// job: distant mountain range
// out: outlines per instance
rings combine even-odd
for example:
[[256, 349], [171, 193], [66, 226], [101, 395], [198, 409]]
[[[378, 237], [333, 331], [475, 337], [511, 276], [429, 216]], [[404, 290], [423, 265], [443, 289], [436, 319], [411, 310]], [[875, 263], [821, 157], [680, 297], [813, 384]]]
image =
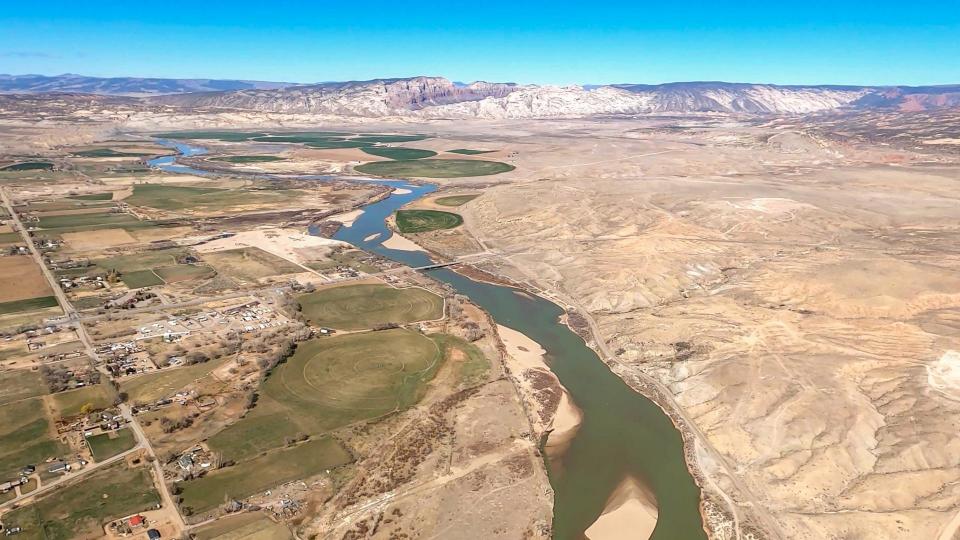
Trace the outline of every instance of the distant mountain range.
[[35, 75], [10, 75], [0, 74], [0, 93], [45, 93], [50, 92], [73, 93], [85, 93], [105, 95], [139, 96], [173, 94], [197, 92], [231, 91], [249, 89], [277, 89], [291, 86], [292, 83], [235, 80], [194, 79], [141, 78], [131, 77], [101, 78], [70, 74], [53, 76]]
[[308, 84], [229, 80], [112, 78], [106, 79], [69, 75], [52, 77], [0, 75], [0, 93], [40, 93], [61, 92], [142, 97], [145, 103], [197, 109], [223, 109], [364, 117], [475, 118], [543, 118], [618, 115], [704, 113], [771, 114], [807, 114], [820, 112], [881, 109], [915, 111], [960, 107], [960, 86], [890, 87], [813, 85], [805, 86], [712, 82], [685, 82], [654, 85], [626, 84], [599, 86], [548, 86], [482, 82], [456, 83], [440, 77], [419, 77]]

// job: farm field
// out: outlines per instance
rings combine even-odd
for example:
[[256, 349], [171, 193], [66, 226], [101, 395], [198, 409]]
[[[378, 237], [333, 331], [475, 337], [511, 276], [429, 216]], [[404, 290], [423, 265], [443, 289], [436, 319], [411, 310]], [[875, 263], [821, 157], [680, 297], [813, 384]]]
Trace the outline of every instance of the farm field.
[[457, 195], [434, 198], [435, 203], [442, 206], [446, 206], [455, 207], [460, 206], [478, 197], [478, 194], [469, 194], [465, 195]]
[[55, 410], [62, 419], [76, 416], [82, 413], [82, 409], [87, 406], [95, 410], [105, 408], [113, 405], [116, 396], [112, 387], [105, 383], [57, 393], [51, 395]]
[[147, 157], [155, 154], [145, 152], [138, 152], [120, 151], [110, 148], [97, 148], [95, 149], [85, 150], [74, 152], [73, 155], [79, 157]]
[[0, 171], [26, 171], [49, 170], [53, 170], [54, 166], [53, 163], [47, 162], [23, 162], [6, 166], [0, 169]]
[[154, 372], [136, 376], [121, 382], [120, 390], [127, 393], [131, 402], [149, 403], [163, 398], [175, 393], [179, 390], [196, 380], [204, 377], [223, 364], [225, 360], [210, 361], [183, 367], [169, 368]]
[[40, 228], [49, 230], [66, 229], [75, 229], [87, 227], [114, 227], [140, 223], [140, 220], [131, 214], [105, 211], [103, 212], [80, 214], [73, 214], [53, 216], [44, 216], [39, 218], [37, 225]]
[[132, 195], [124, 200], [127, 204], [170, 211], [184, 210], [214, 212], [255, 204], [265, 204], [276, 203], [292, 200], [295, 196], [288, 191], [280, 190], [275, 191], [215, 188], [161, 184], [136, 184]]
[[0, 302], [0, 315], [28, 312], [45, 308], [55, 307], [59, 305], [55, 296], [44, 296], [34, 298], [4, 302]]
[[19, 369], [0, 373], [0, 405], [22, 400], [46, 394], [48, 390], [42, 376], [39, 372], [25, 369]]
[[255, 247], [247, 247], [214, 252], [207, 252], [203, 254], [204, 260], [209, 264], [219, 273], [249, 283], [255, 283], [260, 279], [278, 275], [304, 272], [302, 268], [281, 258]]
[[351, 462], [351, 456], [335, 439], [323, 437], [302, 443], [290, 448], [282, 448], [250, 460], [240, 465], [212, 472], [199, 479], [178, 483], [182, 490], [183, 506], [192, 508], [196, 512], [205, 511], [224, 503], [225, 498], [242, 498], [290, 481], [310, 477]]
[[116, 431], [98, 434], [86, 439], [95, 460], [99, 462], [110, 458], [134, 447], [136, 443], [132, 430], [128, 428], [124, 428]]
[[398, 230], [402, 233], [418, 233], [444, 229], [451, 229], [459, 226], [464, 222], [460, 215], [454, 213], [434, 210], [399, 210], [396, 214], [396, 222]]
[[122, 462], [92, 473], [83, 481], [52, 492], [35, 503], [12, 511], [4, 516], [5, 527], [19, 526], [24, 530], [17, 535], [18, 540], [66, 540], [79, 537], [90, 538], [101, 537], [103, 524], [110, 520], [153, 508], [160, 502], [149, 474], [145, 468], [130, 469]]
[[153, 137], [168, 139], [195, 139], [199, 140], [206, 139], [214, 139], [229, 142], [239, 142], [246, 141], [255, 137], [263, 136], [267, 133], [259, 132], [221, 131], [188, 130], [182, 131], [154, 133]]
[[172, 248], [160, 250], [150, 250], [126, 255], [122, 255], [90, 261], [95, 265], [106, 270], [114, 270], [123, 273], [171, 265], [175, 265], [178, 258], [188, 255], [188, 251], [182, 248]]
[[288, 540], [293, 537], [287, 527], [270, 519], [262, 512], [251, 511], [235, 515], [222, 517], [213, 522], [192, 531], [196, 540]]
[[3, 428], [0, 432], [0, 478], [7, 479], [11, 478], [25, 465], [39, 465], [49, 458], [66, 454], [70, 450], [53, 437], [54, 429], [51, 421], [46, 415], [42, 398], [38, 397], [15, 402], [0, 406], [0, 424]]
[[162, 285], [165, 282], [151, 270], [138, 270], [123, 273], [121, 279], [126, 286], [131, 289], [135, 289], [152, 286]]
[[359, 165], [354, 168], [356, 172], [378, 176], [397, 177], [454, 178], [493, 175], [512, 171], [514, 166], [499, 162], [480, 160], [448, 159], [422, 159], [420, 160], [396, 161], [377, 161]]
[[216, 273], [211, 267], [205, 265], [189, 264], [184, 264], [155, 268], [154, 273], [168, 283], [172, 283], [213, 277]]
[[0, 234], [0, 244], [18, 243], [22, 243], [22, 235], [18, 232], [5, 232]]
[[394, 147], [366, 147], [362, 148], [363, 152], [376, 156], [383, 157], [394, 160], [411, 160], [432, 157], [438, 155], [434, 151], [410, 148]]
[[113, 196], [113, 192], [106, 192], [104, 193], [99, 193], [80, 195], [76, 195], [69, 197], [72, 199], [86, 201], [107, 201], [112, 200]]
[[226, 459], [242, 460], [285, 444], [285, 438], [300, 434], [315, 435], [358, 421], [370, 419], [411, 406], [421, 398], [426, 386], [442, 363], [442, 356], [436, 342], [414, 331], [394, 329], [386, 331], [352, 334], [303, 342], [288, 360], [274, 369], [261, 386], [256, 406], [242, 419], [210, 438], [209, 443], [212, 448], [223, 453]]
[[446, 152], [459, 154], [464, 155], [476, 155], [495, 152], [495, 150], [489, 150], [467, 149], [453, 149]]
[[[38, 307], [47, 307], [48, 301], [42, 299], [50, 296], [52, 292], [40, 269], [31, 256], [25, 255], [0, 257], [0, 314], [24, 311]], [[57, 305], [55, 299], [53, 305]]]
[[363, 284], [328, 288], [298, 296], [297, 300], [300, 304], [304, 317], [314, 324], [345, 330], [357, 330], [366, 329], [389, 323], [406, 324], [420, 321], [440, 319], [443, 315], [444, 302], [442, 298], [431, 292], [420, 288], [410, 288], [400, 289], [378, 284]]

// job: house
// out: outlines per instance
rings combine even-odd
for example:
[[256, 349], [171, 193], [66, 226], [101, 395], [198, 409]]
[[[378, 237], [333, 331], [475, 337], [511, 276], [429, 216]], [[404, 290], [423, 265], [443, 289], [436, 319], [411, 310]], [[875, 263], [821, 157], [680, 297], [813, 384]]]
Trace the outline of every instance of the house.
[[138, 527], [145, 525], [145, 520], [144, 516], [140, 515], [135, 515], [129, 518], [128, 523], [131, 528]]
[[149, 529], [147, 532], [148, 539], [151, 540], [158, 540], [162, 537], [161, 536], [160, 532], [156, 529]]

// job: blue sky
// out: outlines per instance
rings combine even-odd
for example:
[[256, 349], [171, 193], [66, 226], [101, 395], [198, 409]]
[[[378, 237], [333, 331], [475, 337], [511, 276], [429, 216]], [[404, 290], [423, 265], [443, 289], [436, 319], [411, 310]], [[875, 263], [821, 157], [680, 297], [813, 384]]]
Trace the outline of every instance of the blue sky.
[[513, 1], [323, 1], [145, 2], [4, 0], [0, 14], [0, 73], [77, 73], [100, 76], [144, 76], [190, 78], [234, 78], [305, 82], [439, 74], [458, 81], [484, 80], [558, 84], [647, 83], [702, 80], [796, 84], [960, 84], [960, 0], [914, 1], [697, 2]]

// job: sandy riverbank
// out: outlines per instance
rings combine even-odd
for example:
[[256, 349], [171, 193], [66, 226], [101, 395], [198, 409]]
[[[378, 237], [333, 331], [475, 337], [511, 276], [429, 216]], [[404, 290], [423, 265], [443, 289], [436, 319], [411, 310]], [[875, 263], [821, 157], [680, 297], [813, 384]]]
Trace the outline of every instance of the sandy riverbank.
[[585, 531], [585, 536], [590, 540], [618, 540], [627, 536], [632, 539], [643, 540], [650, 538], [656, 526], [658, 517], [658, 511], [654, 500], [643, 488], [640, 482], [631, 477], [624, 479], [610, 497], [601, 516]]
[[343, 227], [351, 227], [355, 220], [361, 216], [365, 211], [362, 209], [356, 209], [345, 213], [334, 215], [328, 219], [341, 222]]
[[[508, 364], [518, 380], [525, 396], [529, 396], [532, 405], [538, 406], [541, 422], [538, 428], [541, 433], [547, 430], [552, 430], [548, 440], [548, 447], [556, 447], [564, 445], [572, 438], [580, 424], [582, 415], [554, 374], [550, 370], [544, 358], [545, 351], [538, 343], [522, 333], [498, 324], [497, 331], [506, 349]], [[537, 387], [538, 381], [536, 374], [546, 374], [560, 393], [559, 401], [554, 411], [542, 410], [545, 401], [536, 397], [544, 390]]]
[[386, 240], [380, 244], [389, 249], [405, 251], [421, 251], [425, 252], [426, 251], [413, 241], [395, 232]]

